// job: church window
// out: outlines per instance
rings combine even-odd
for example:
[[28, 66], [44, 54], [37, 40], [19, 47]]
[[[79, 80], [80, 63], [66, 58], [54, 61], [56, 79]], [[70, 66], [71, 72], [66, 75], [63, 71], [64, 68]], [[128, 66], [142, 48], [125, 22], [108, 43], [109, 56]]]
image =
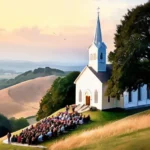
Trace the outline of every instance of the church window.
[[91, 60], [93, 60], [93, 54], [91, 54]]
[[129, 97], [128, 98], [129, 102], [132, 102], [132, 91], [129, 91]]
[[110, 96], [108, 96], [108, 103], [110, 103]]
[[99, 91], [95, 90], [95, 95], [94, 93], [95, 98], [94, 96], [95, 100], [95, 103], [98, 103], [98, 92]]
[[94, 60], [96, 60], [96, 54], [94, 54]]
[[138, 89], [138, 101], [141, 101], [141, 86], [139, 84]]
[[150, 89], [147, 84], [147, 99], [150, 99]]
[[92, 60], [92, 54], [90, 54], [90, 60]]
[[103, 57], [103, 53], [100, 54], [100, 58], [102, 61]]
[[82, 91], [80, 89], [79, 94], [79, 102], [82, 102]]

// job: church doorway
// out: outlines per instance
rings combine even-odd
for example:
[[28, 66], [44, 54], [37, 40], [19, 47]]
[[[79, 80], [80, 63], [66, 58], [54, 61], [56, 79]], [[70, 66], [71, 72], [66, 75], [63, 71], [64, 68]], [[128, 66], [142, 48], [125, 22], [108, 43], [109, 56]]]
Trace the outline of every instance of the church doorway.
[[86, 105], [90, 105], [91, 101], [91, 93], [88, 89], [85, 93], [85, 103]]
[[86, 105], [90, 105], [90, 96], [86, 96]]

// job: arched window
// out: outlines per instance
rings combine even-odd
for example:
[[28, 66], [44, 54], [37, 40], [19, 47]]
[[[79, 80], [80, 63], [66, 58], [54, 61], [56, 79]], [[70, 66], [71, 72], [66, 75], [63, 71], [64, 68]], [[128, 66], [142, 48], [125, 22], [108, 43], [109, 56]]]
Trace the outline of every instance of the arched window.
[[100, 58], [102, 61], [103, 57], [103, 53], [100, 54]]
[[150, 89], [148, 85], [147, 86], [147, 99], [150, 99]]
[[132, 91], [130, 89], [128, 98], [129, 102], [132, 102]]
[[141, 101], [141, 86], [139, 84], [138, 89], [138, 101]]
[[98, 91], [96, 89], [94, 95], [95, 103], [98, 103]]
[[94, 60], [96, 60], [96, 54], [94, 54]]
[[82, 102], [82, 91], [80, 89], [79, 94], [79, 102]]
[[110, 103], [110, 96], [108, 96], [108, 103]]
[[93, 60], [93, 54], [91, 54], [91, 60]]
[[90, 60], [92, 60], [92, 54], [90, 54]]

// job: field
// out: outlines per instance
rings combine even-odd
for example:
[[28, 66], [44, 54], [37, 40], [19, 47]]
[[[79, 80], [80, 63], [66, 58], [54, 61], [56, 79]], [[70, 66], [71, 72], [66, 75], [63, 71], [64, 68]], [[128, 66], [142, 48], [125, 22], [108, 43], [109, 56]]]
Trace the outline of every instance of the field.
[[24, 118], [30, 116], [32, 116], [36, 114], [39, 108], [39, 103], [41, 99], [45, 94], [48, 89], [49, 89], [53, 82], [56, 78], [56, 76], [49, 76], [45, 77], [42, 77], [31, 80], [26, 81], [16, 85], [10, 87], [2, 90], [0, 90], [0, 113], [8, 117], [14, 117], [19, 118], [23, 116]]
[[[92, 121], [88, 124], [83, 125], [78, 127], [77, 129], [59, 137], [55, 139], [53, 139], [41, 144], [49, 148], [49, 150], [70, 149], [77, 150], [97, 149], [101, 148], [103, 150], [112, 148], [112, 146], [116, 145], [117, 150], [127, 150], [125, 149], [119, 149], [118, 146], [127, 146], [127, 144], [123, 145], [125, 141], [129, 141], [129, 146], [135, 143], [136, 143], [136, 139], [134, 137], [139, 134], [143, 134], [150, 131], [149, 126], [150, 128], [150, 122], [149, 124], [150, 116], [150, 111], [148, 110], [141, 113], [138, 113], [149, 108], [144, 108], [140, 109], [124, 111], [119, 109], [108, 111], [92, 111], [94, 112], [89, 111], [84, 113], [85, 115], [90, 114]], [[10, 146], [4, 144], [0, 144], [0, 149], [8, 149], [9, 146], [11, 150], [17, 150], [16, 148], [23, 150], [25, 148], [19, 148], [15, 146]], [[64, 111], [64, 108], [63, 108], [53, 114], [54, 115], [61, 111]], [[26, 148], [26, 150], [33, 150], [36, 148]], [[141, 139], [137, 138], [137, 140], [144, 140], [144, 136], [143, 135], [143, 139], [141, 135]], [[146, 129], [147, 130], [142, 130], [142, 129]], [[140, 131], [141, 132], [136, 132], [136, 131]], [[130, 139], [132, 139], [133, 138], [132, 142]], [[133, 137], [131, 136], [129, 135], [133, 135]]]

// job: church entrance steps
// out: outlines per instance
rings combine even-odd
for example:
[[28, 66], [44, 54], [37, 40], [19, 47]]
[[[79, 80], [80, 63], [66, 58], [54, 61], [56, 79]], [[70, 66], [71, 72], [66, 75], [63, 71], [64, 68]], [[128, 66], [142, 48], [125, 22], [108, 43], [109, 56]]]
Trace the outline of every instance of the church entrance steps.
[[80, 113], [85, 112], [90, 110], [90, 106], [89, 106], [83, 110], [80, 110]]
[[74, 111], [79, 111], [81, 109], [83, 109], [81, 108], [85, 105], [80, 105], [74, 109], [76, 110]]
[[89, 106], [88, 105], [84, 105], [81, 109], [81, 111], [85, 111], [83, 110], [85, 109]]
[[88, 105], [82, 104], [84, 105], [77, 106], [75, 110], [76, 111], [80, 113], [83, 112], [90, 110], [90, 106]]
[[78, 104], [75, 109], [75, 111], [79, 110], [81, 106], [82, 105]]

